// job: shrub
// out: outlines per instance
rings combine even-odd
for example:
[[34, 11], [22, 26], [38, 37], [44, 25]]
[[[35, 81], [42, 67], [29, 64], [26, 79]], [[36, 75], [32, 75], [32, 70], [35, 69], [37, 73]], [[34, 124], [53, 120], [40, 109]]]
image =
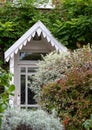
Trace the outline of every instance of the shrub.
[[[81, 130], [83, 129], [82, 125], [83, 123], [89, 116], [92, 112], [92, 52], [91, 48], [87, 47], [83, 47], [85, 48], [79, 49], [70, 54], [66, 61], [67, 61], [67, 64], [65, 64], [64, 71], [65, 78], [62, 78], [62, 74], [61, 77], [58, 81], [51, 83], [43, 85], [42, 90], [40, 95], [41, 95], [40, 105], [46, 110], [50, 112], [54, 109], [56, 110], [58, 115], [64, 123], [67, 130], [77, 130], [77, 129]], [[62, 69], [62, 66], [61, 67]]]
[[34, 111], [30, 110], [30, 111], [25, 110], [9, 109], [8, 112], [7, 110], [3, 119], [3, 121], [2, 130], [62, 130], [63, 128], [63, 127], [60, 123], [59, 119], [54, 118], [53, 115], [50, 115], [42, 110], [38, 110]]
[[[40, 98], [40, 93], [42, 86], [57, 80], [60, 79], [61, 75], [64, 76], [63, 74], [64, 72], [65, 64], [64, 60], [65, 62], [67, 55], [68, 57], [68, 51], [67, 53], [63, 52], [59, 53], [55, 52], [51, 52], [51, 53], [44, 57], [43, 56], [43, 61], [39, 61], [38, 66], [37, 72], [34, 77], [33, 82], [34, 83], [31, 83], [30, 87], [34, 92], [36, 95], [36, 100], [38, 101]], [[62, 69], [61, 67], [62, 65]]]
[[65, 72], [69, 73], [70, 72], [72, 68], [77, 67], [80, 69], [87, 69], [92, 67], [92, 55], [90, 55], [91, 50], [89, 46], [90, 45], [83, 47], [85, 48], [79, 49], [77, 50], [72, 53], [67, 52], [65, 53], [66, 52], [59, 53], [53, 52], [48, 55], [44, 57], [43, 56], [43, 61], [39, 61], [38, 65], [38, 69], [36, 74], [33, 80], [33, 82], [30, 86], [30, 88], [34, 91], [36, 95], [36, 99], [37, 101], [40, 100], [40, 95], [41, 97], [40, 92], [41, 90], [43, 85], [47, 85], [48, 83], [52, 83], [58, 80], [62, 77], [64, 80], [65, 76]]
[[13, 92], [15, 88], [14, 85], [10, 84], [10, 82], [12, 79], [12, 75], [1, 68], [0, 69], [0, 129], [1, 127], [2, 119], [4, 111], [8, 106], [9, 96], [9, 95], [13, 96]]
[[[68, 79], [68, 81], [67, 82], [61, 81], [63, 80], [56, 82], [58, 83], [54, 83], [48, 84], [49, 85], [43, 87], [42, 96], [40, 103], [44, 109], [50, 112], [54, 109], [56, 110], [59, 117], [65, 122], [65, 121], [67, 117], [69, 118], [69, 122], [67, 128], [67, 130], [73, 129], [71, 130], [77, 130], [79, 128], [81, 130], [82, 124], [88, 117], [91, 113], [92, 109], [92, 88], [91, 90], [90, 86], [92, 82], [90, 83], [84, 80], [82, 80], [80, 84], [76, 85], [77, 84], [73, 83]], [[84, 78], [87, 78], [88, 80], [89, 74], [88, 76]], [[74, 82], [76, 82], [76, 78], [75, 80], [73, 78]], [[91, 78], [92, 76], [92, 71], [91, 73]], [[82, 83], [85, 82], [87, 83]], [[75, 78], [77, 77], [73, 77]]]

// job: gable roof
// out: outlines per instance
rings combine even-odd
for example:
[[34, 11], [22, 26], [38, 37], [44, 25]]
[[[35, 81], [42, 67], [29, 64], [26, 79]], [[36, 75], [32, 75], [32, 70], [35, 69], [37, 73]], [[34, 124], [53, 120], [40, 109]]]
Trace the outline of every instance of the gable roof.
[[56, 40], [51, 33], [45, 26], [41, 21], [39, 21], [33, 25], [30, 29], [17, 40], [5, 53], [5, 61], [7, 61], [8, 62], [10, 58], [11, 58], [15, 55], [13, 54], [17, 54], [18, 50], [21, 50], [23, 46], [25, 46], [27, 43], [27, 41], [30, 41], [32, 37], [36, 36], [35, 35], [35, 33], [37, 33], [39, 37], [40, 36], [42, 32], [44, 38], [46, 38], [48, 42], [50, 42], [52, 46], [54, 46], [57, 51], [62, 51], [66, 52], [67, 50], [67, 48]]

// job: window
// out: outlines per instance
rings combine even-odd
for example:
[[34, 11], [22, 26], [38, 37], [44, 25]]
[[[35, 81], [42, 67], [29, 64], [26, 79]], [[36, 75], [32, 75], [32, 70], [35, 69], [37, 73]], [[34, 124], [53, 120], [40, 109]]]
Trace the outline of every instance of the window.
[[35, 6], [38, 8], [47, 9], [51, 9], [55, 8], [55, 5], [53, 5], [53, 0], [37, 0], [37, 3], [36, 1]]
[[29, 60], [33, 61], [42, 60], [42, 55], [45, 56], [46, 56], [47, 53], [42, 53], [38, 52], [40, 53], [27, 52], [20, 52], [19, 59], [20, 60]]
[[42, 3], [52, 3], [52, 0], [37, 0], [37, 2]]
[[37, 69], [37, 67], [21, 67], [20, 70], [20, 96], [21, 94], [20, 98], [21, 96], [20, 100], [20, 104], [22, 108], [37, 107], [38, 106], [34, 98], [34, 94], [29, 87], [30, 87], [31, 84], [33, 80], [33, 78]]
[[[34, 3], [34, 5], [35, 7], [41, 9], [39, 8], [44, 9], [51, 9], [55, 8], [55, 5], [53, 5], [53, 0], [36, 0]], [[18, 5], [16, 6], [20, 6], [19, 3], [20, 5], [19, 0], [13, 0], [13, 4]]]
[[[35, 75], [38, 68], [37, 66], [37, 62], [35, 62], [33, 61], [42, 60], [42, 56], [43, 54], [44, 56], [48, 53], [44, 52], [46, 53], [37, 52], [37, 53], [35, 52], [23, 51], [19, 53], [20, 66], [19, 69], [19, 78], [20, 94], [20, 106], [21, 108], [25, 108], [29, 109], [31, 108], [35, 109], [38, 108], [38, 105], [34, 98], [35, 94], [31, 91], [30, 87], [32, 84], [34, 76]], [[23, 62], [21, 62], [22, 60]], [[23, 65], [21, 64], [23, 63]]]

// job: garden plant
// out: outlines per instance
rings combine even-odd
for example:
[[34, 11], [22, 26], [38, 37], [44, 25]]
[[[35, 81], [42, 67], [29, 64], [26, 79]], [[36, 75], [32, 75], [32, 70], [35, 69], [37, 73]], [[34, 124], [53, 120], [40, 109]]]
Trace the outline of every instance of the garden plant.
[[[36, 85], [38, 80], [38, 86], [34, 87], [33, 90], [39, 98], [39, 103], [42, 107], [44, 109], [50, 112], [54, 109], [56, 110], [57, 114], [63, 122], [65, 124], [66, 130], [76, 130], [78, 129], [83, 130], [83, 125], [82, 125], [85, 120], [88, 119], [92, 111], [92, 100], [91, 102], [92, 96], [92, 50], [89, 45], [82, 48], [78, 49], [73, 52], [68, 53], [68, 55], [65, 55], [63, 59], [63, 61], [59, 59], [59, 62], [57, 62], [58, 60], [58, 55], [61, 56], [58, 54], [52, 54], [57, 57], [55, 58], [57, 59], [52, 58], [52, 55], [47, 55], [44, 59], [43, 61], [40, 61], [39, 66], [40, 64], [37, 74], [39, 74], [39, 76], [36, 75], [35, 78]], [[52, 66], [58, 66], [57, 69]], [[37, 90], [39, 94], [38, 96], [37, 94]], [[42, 82], [45, 81], [46, 79], [46, 82]], [[62, 56], [63, 58], [63, 55], [61, 55]], [[39, 83], [40, 80], [40, 85]], [[56, 59], [56, 63], [55, 61]]]
[[63, 124], [62, 126], [60, 120], [52, 115], [50, 115], [44, 111], [42, 110], [34, 110], [36, 111], [31, 110], [27, 111], [29, 110], [20, 110], [16, 108], [11, 108], [13, 109], [9, 109], [5, 112], [2, 125], [2, 129], [0, 130], [63, 130]]
[[12, 84], [10, 84], [10, 82], [12, 79], [12, 75], [1, 68], [0, 69], [0, 126], [1, 128], [3, 114], [5, 110], [6, 110], [9, 105], [9, 95], [13, 96], [13, 92], [15, 88], [16, 87]]

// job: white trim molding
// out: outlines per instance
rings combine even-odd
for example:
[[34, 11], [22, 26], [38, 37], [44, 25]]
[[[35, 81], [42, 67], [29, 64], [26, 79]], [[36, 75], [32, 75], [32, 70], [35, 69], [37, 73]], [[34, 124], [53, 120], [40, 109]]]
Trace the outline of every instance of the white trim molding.
[[13, 54], [17, 54], [19, 50], [21, 50], [23, 47], [24, 46], [34, 37], [37, 32], [37, 34], [38, 36], [42, 34], [44, 38], [46, 38], [49, 44], [50, 43], [54, 48], [55, 46], [56, 51], [62, 52], [60, 51], [67, 52], [67, 48], [62, 44], [55, 39], [51, 33], [41, 21], [40, 20], [32, 26], [29, 30], [16, 41], [5, 53], [5, 61], [7, 62], [15, 55]]
[[37, 4], [36, 2], [35, 4], [36, 8], [43, 9], [54, 9], [55, 7], [55, 6], [52, 1], [53, 0], [48, 0], [44, 1], [46, 0], [41, 1], [43, 0], [38, 0]]

